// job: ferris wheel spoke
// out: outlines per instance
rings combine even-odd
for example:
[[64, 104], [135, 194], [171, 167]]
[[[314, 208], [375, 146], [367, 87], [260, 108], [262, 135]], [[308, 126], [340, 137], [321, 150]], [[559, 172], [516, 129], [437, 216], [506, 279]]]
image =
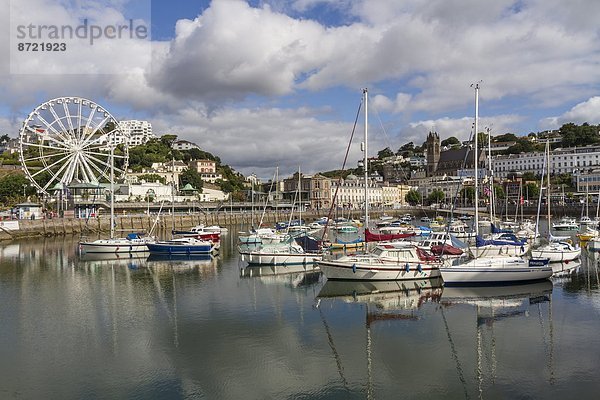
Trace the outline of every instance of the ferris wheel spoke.
[[87, 169], [86, 171], [85, 165], [83, 161], [83, 157], [81, 157], [80, 160], [79, 169], [83, 178], [85, 182], [90, 182], [94, 179], [90, 179], [90, 174], [89, 176]]
[[66, 119], [69, 127], [69, 131], [73, 137], [77, 137], [76, 136], [69, 109], [68, 110], [68, 105], [67, 101], [63, 101], [63, 106], [65, 114]]
[[82, 129], [81, 125], [82, 121], [82, 101], [79, 101], [78, 104], [77, 118], [78, 118], [77, 130], [77, 134], [75, 135], [80, 143], [82, 136]]
[[77, 152], [74, 157], [70, 160], [69, 165], [67, 169], [67, 171], [64, 176], [67, 180], [68, 183], [72, 182], [75, 176], [75, 174], [77, 166], [77, 160], [79, 159], [79, 155]]
[[97, 171], [99, 172], [99, 178], [105, 178], [110, 181], [110, 177], [108, 173], [108, 169], [103, 169], [99, 167], [92, 161], [94, 160], [88, 159], [90, 157], [88, 156], [84, 158], [86, 158], [86, 162]]
[[[55, 128], [45, 120], [42, 116], [38, 114], [37, 117], [46, 127], [48, 129], [63, 140], [66, 145], [68, 142], [68, 138], [63, 135]], [[50, 136], [44, 135], [48, 137]]]
[[83, 156], [85, 157], [81, 157], [82, 165], [86, 168], [88, 172], [88, 176], [92, 177], [92, 180], [91, 178], [90, 182], [95, 181], [97, 182], [98, 180], [97, 176], [95, 175], [90, 166], [90, 164], [87, 159], [87, 157]]
[[[69, 162], [65, 162], [55, 173], [51, 171], [49, 167], [44, 168], [42, 171], [47, 170], [45, 171], [50, 171], [51, 176], [49, 180], [44, 186], [42, 189], [44, 191], [55, 181], [59, 182], [68, 183], [62, 180], [63, 176], [65, 175], [61, 175], [63, 171], [69, 164]], [[73, 156], [75, 155], [70, 155]]]
[[68, 130], [64, 125], [61, 117], [59, 117], [55, 110], [53, 105], [52, 104], [49, 108], [50, 111], [56, 122], [58, 123], [62, 130], [62, 132], [68, 133]]
[[[106, 116], [92, 131], [84, 140], [83, 143], [84, 145], [97, 133], [99, 129], [103, 128], [107, 122], [110, 118], [110, 116]], [[104, 135], [100, 136], [102, 137], [106, 136]]]
[[66, 154], [70, 154], [71, 153], [64, 151], [60, 151], [62, 152], [57, 152], [49, 154], [44, 154], [40, 153], [41, 155], [36, 157], [28, 158], [23, 158], [22, 161], [27, 162], [37, 161], [44, 160], [48, 158], [65, 155]]
[[[95, 152], [91, 151], [85, 151], [86, 154], [91, 154], [101, 156], [108, 156], [108, 158], [110, 158], [110, 154], [106, 153]], [[116, 158], [127, 158], [123, 155], [113, 154], [113, 157]]]
[[88, 153], [87, 156], [92, 160], [109, 168], [111, 168], [111, 164], [108, 163], [100, 159], [93, 156]]
[[90, 113], [87, 117], [85, 127], [82, 133], [82, 142], [85, 137], [86, 137], [86, 133], [90, 128], [90, 124], [93, 120], [96, 110], [96, 106], [94, 106], [93, 108], [92, 106]]
[[[61, 137], [62, 141], [58, 140], [55, 138], [46, 134], [42, 136], [44, 141], [46, 140], [57, 144], [58, 145], [62, 148], [68, 148], [67, 145], [67, 141], [66, 139]], [[37, 135], [39, 135], [39, 132], [28, 126], [25, 128]], [[28, 146], [44, 146], [36, 143], [28, 142], [26, 142], [28, 143], [24, 143]]]
[[[26, 146], [29, 147], [34, 147], [47, 149], [52, 150], [68, 151], [68, 148], [64, 147], [65, 146], [59, 147], [49, 146], [47, 145], [35, 143], [26, 143]], [[57, 141], [57, 144], [63, 144], [64, 146], [64, 143]]]
[[47, 171], [51, 171], [52, 167], [53, 167], [62, 162], [63, 162], [70, 157], [74, 156], [70, 154], [56, 161], [49, 165], [46, 165], [43, 169], [39, 170], [31, 175], [31, 177], [34, 177], [43, 172]]

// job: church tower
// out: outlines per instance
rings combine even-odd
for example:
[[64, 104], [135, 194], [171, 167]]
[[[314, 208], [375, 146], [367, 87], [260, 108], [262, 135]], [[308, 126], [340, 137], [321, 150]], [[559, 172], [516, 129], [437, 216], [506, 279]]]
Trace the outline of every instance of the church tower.
[[426, 143], [426, 147], [427, 155], [426, 153], [427, 166], [426, 168], [427, 176], [431, 176], [435, 175], [440, 157], [440, 142], [439, 135], [435, 132], [430, 131], [427, 137]]

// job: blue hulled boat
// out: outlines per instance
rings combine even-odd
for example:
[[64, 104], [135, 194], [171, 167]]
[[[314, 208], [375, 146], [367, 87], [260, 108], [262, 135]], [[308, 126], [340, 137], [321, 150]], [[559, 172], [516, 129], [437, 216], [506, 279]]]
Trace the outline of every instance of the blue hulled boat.
[[151, 254], [179, 254], [183, 255], [198, 254], [210, 254], [216, 251], [217, 249], [216, 245], [209, 241], [200, 240], [190, 237], [185, 237], [183, 238], [179, 238], [166, 241], [161, 241], [147, 244], [149, 250]]

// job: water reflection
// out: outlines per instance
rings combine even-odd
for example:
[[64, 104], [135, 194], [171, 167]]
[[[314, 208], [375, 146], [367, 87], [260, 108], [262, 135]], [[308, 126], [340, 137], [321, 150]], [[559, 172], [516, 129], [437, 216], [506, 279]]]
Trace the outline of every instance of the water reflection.
[[325, 283], [317, 297], [319, 299], [332, 299], [352, 303], [364, 303], [376, 309], [386, 310], [399, 309], [412, 309], [419, 308], [423, 303], [432, 301], [434, 302], [439, 301], [442, 291], [442, 282], [441, 278], [428, 279], [409, 281], [338, 281], [330, 280]]

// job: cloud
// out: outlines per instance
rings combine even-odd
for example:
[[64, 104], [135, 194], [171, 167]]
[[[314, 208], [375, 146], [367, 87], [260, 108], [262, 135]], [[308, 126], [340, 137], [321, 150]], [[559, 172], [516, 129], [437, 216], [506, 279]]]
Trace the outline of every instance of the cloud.
[[[163, 130], [174, 133], [185, 139], [198, 143], [202, 149], [219, 156], [224, 163], [231, 164], [231, 160], [235, 160], [235, 169], [247, 175], [254, 173], [262, 177], [270, 177], [279, 166], [281, 176], [291, 175], [299, 167], [307, 173], [341, 168], [344, 153], [348, 144], [352, 127], [351, 122], [324, 122], [314, 117], [323, 114], [323, 110], [302, 108], [293, 110], [275, 108], [267, 109], [231, 108], [227, 107], [210, 112], [205, 108], [195, 110], [188, 108], [175, 115], [166, 115], [162, 118], [155, 119], [154, 130]], [[350, 156], [351, 164], [361, 157], [357, 138]]]
[[[453, 136], [462, 141], [469, 140], [471, 137], [473, 129], [474, 117], [469, 117], [465, 116], [460, 118], [450, 118], [446, 117], [438, 119], [413, 122], [401, 131], [401, 135], [406, 142], [412, 141], [416, 144], [421, 145], [426, 139], [427, 134], [431, 131], [435, 131], [439, 133], [442, 140], [447, 138]], [[489, 128], [492, 136], [496, 136], [506, 133], [515, 133], [513, 127], [521, 121], [522, 117], [515, 115], [500, 115], [496, 116], [480, 118], [478, 124], [478, 129], [481, 133]]]
[[577, 104], [571, 109], [560, 116], [548, 117], [540, 121], [540, 126], [546, 129], [556, 129], [566, 123], [572, 122], [578, 124], [587, 123], [596, 125], [600, 123], [600, 96], [594, 96], [583, 102]]

